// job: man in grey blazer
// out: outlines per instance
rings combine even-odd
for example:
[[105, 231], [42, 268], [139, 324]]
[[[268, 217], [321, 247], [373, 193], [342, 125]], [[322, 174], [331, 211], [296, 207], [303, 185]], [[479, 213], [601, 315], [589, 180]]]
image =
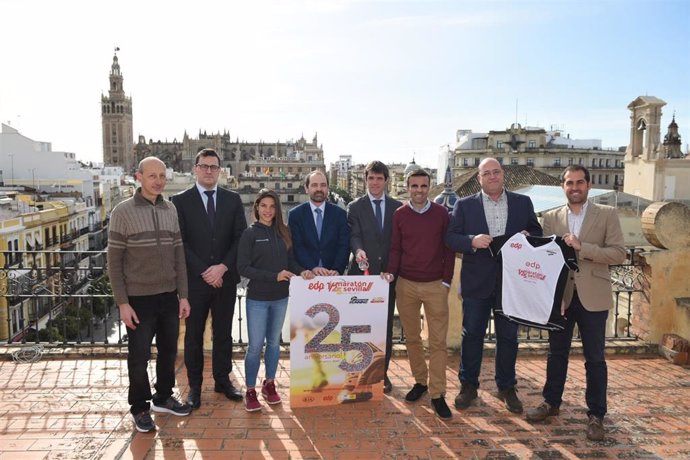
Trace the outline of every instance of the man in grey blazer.
[[558, 415], [567, 375], [568, 359], [574, 327], [577, 323], [582, 342], [586, 373], [586, 400], [589, 418], [585, 434], [589, 440], [599, 441], [605, 437], [603, 418], [607, 411], [607, 367], [605, 359], [605, 331], [608, 312], [614, 306], [608, 265], [622, 263], [626, 257], [623, 234], [615, 208], [595, 204], [586, 200], [591, 186], [589, 171], [579, 164], [566, 167], [561, 177], [562, 186], [567, 198], [567, 205], [544, 214], [543, 222], [544, 234], [562, 236], [566, 244], [578, 251], [579, 272], [571, 272], [564, 294], [564, 306], [567, 319], [566, 328], [563, 332], [549, 332], [549, 346], [546, 381], [543, 390], [544, 403], [527, 412], [527, 420], [534, 422]]
[[224, 394], [229, 400], [242, 401], [242, 395], [229, 378], [232, 368], [232, 325], [236, 295], [236, 286], [240, 279], [237, 267], [238, 244], [242, 233], [247, 226], [243, 205], [238, 194], [217, 186], [220, 170], [220, 158], [213, 149], [203, 149], [196, 155], [194, 168], [197, 179], [196, 185], [171, 198], [177, 209], [180, 229], [185, 251], [191, 309], [191, 313], [186, 322], [184, 355], [190, 389], [187, 402], [193, 409], [199, 408], [204, 364], [203, 339], [206, 322], [210, 311], [212, 318], [212, 367], [215, 384], [213, 391]]
[[[378, 275], [385, 270], [387, 264], [391, 241], [393, 212], [403, 203], [386, 195], [385, 191], [389, 178], [389, 171], [386, 165], [379, 161], [373, 161], [365, 167], [365, 179], [368, 193], [348, 204], [347, 218], [350, 229], [350, 248], [352, 255], [347, 273], [351, 275], [362, 275], [363, 271], [359, 267], [360, 263], [368, 267], [368, 274], [373, 275]], [[384, 393], [389, 393], [392, 389], [392, 384], [387, 374], [392, 350], [392, 329], [395, 304], [395, 282], [391, 282], [389, 289], [389, 296], [385, 360]]]

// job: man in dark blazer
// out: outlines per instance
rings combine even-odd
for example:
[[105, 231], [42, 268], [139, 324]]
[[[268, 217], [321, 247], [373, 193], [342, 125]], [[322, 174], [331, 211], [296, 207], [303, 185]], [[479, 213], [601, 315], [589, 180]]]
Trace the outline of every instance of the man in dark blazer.
[[311, 270], [318, 276], [330, 276], [344, 273], [348, 262], [349, 246], [349, 231], [346, 212], [337, 206], [327, 202], [327, 198], [329, 189], [327, 176], [322, 171], [314, 170], [305, 179], [305, 190], [311, 199], [289, 211], [288, 222], [291, 232], [294, 256], [299, 264], [306, 269]]
[[[362, 275], [363, 271], [359, 267], [359, 263], [366, 262], [369, 275], [378, 275], [384, 271], [387, 265], [391, 241], [393, 212], [403, 203], [386, 195], [385, 191], [389, 178], [389, 171], [386, 165], [379, 161], [374, 161], [365, 166], [365, 179], [367, 186], [367, 194], [351, 202], [348, 207], [347, 218], [350, 229], [350, 248], [352, 256], [348, 270], [348, 275]], [[387, 318], [384, 382], [384, 393], [389, 393], [392, 389], [392, 384], [387, 374], [392, 351], [392, 329], [395, 305], [395, 282], [391, 282], [389, 289], [388, 320]]]
[[[504, 190], [504, 172], [499, 162], [493, 158], [486, 158], [479, 165], [478, 179], [482, 190], [477, 194], [458, 200], [454, 206], [446, 238], [447, 244], [452, 250], [463, 253], [460, 286], [463, 303], [463, 334], [460, 371], [461, 391], [454, 401], [457, 409], [465, 409], [476, 399], [483, 352], [483, 342], [489, 319], [496, 300], [496, 280], [498, 264], [488, 249], [493, 237], [521, 232], [537, 236], [543, 235], [529, 197]], [[518, 325], [498, 315], [495, 319], [496, 344], [495, 378], [499, 391], [499, 396], [509, 411], [520, 414], [524, 408], [516, 393], [516, 383], [515, 366], [518, 346], [517, 341]]]
[[225, 395], [229, 400], [242, 401], [242, 395], [234, 386], [229, 377], [232, 370], [232, 325], [236, 295], [236, 287], [239, 280], [237, 269], [237, 250], [241, 234], [247, 226], [243, 205], [238, 194], [217, 186], [220, 169], [220, 158], [213, 149], [203, 149], [196, 156], [194, 169], [198, 180], [194, 186], [171, 199], [177, 208], [187, 267], [191, 313], [186, 323], [184, 354], [190, 388], [187, 403], [195, 409], [200, 406], [204, 364], [203, 341], [204, 332], [209, 312], [212, 316], [213, 343], [212, 347], [212, 366], [215, 383], [214, 390]]

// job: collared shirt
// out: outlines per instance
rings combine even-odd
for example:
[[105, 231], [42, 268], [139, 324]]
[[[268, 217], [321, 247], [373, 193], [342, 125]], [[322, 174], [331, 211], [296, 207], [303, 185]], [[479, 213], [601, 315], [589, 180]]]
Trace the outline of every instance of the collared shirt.
[[588, 201], [585, 201], [583, 205], [579, 214], [573, 212], [569, 205], [568, 206], [567, 216], [568, 224], [570, 232], [579, 238], [580, 232], [586, 213], [588, 206]]
[[503, 190], [497, 201], [493, 201], [484, 191], [481, 192], [483, 207], [490, 236], [494, 237], [505, 234], [508, 214], [508, 204], [506, 192]]
[[317, 208], [322, 210], [322, 218], [325, 219], [325, 212], [326, 206], [324, 201], [321, 205], [322, 206], [316, 206], [310, 199], [309, 203], [312, 213], [312, 217], [314, 221], [315, 226], [317, 226], [317, 224], [316, 219], [317, 215], [315, 211]]
[[385, 201], [386, 203], [385, 197], [386, 199], [385, 193], [379, 198], [375, 198], [371, 193], [367, 192], [374, 214], [375, 216], [376, 214], [376, 205], [373, 200], [381, 200], [380, 205], [381, 211], [381, 215], [385, 217]]
[[411, 203], [412, 202], [408, 202], [409, 207], [414, 211], [420, 214], [422, 214], [429, 210], [430, 206], [431, 208], [431, 204], [430, 200], [427, 199], [427, 202], [421, 210], [416, 209]]
[[206, 209], [208, 209], [208, 196], [203, 192], [213, 190], [214, 192], [213, 196], [214, 204], [214, 209], [217, 209], [217, 185], [215, 185], [212, 189], [208, 189], [208, 190], [202, 186], [197, 182], [196, 185], [197, 189], [199, 192], [203, 202], [205, 210]]

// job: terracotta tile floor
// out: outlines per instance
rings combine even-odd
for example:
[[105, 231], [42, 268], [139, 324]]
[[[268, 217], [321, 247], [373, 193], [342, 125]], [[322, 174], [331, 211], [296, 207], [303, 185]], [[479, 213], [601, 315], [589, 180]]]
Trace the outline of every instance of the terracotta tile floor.
[[[338, 407], [291, 410], [288, 402], [253, 413], [245, 412], [241, 403], [233, 403], [212, 391], [212, 378], [207, 376], [200, 409], [187, 418], [155, 414], [156, 433], [137, 434], [127, 413], [127, 371], [124, 359], [49, 359], [26, 365], [0, 360], [0, 460], [117, 458], [152, 459], [277, 459], [298, 458], [355, 459], [398, 458], [408, 459], [471, 458], [507, 459], [512, 458], [690, 458], [690, 369], [675, 366], [655, 356], [624, 355], [609, 359], [609, 414], [606, 420], [608, 433], [604, 442], [589, 442], [585, 440], [584, 373], [581, 355], [573, 358], [561, 415], [547, 423], [533, 424], [507, 412], [496, 399], [493, 382], [493, 358], [485, 359], [479, 403], [461, 414], [453, 409], [454, 419], [444, 422], [433, 415], [427, 397], [415, 404], [406, 404], [402, 398], [413, 382], [405, 357], [395, 358], [390, 373], [395, 389], [382, 403], [367, 402]], [[518, 361], [519, 392], [527, 408], [538, 403], [545, 373], [544, 356], [521, 356]], [[458, 390], [456, 371], [458, 357], [449, 358], [447, 399], [450, 405]], [[282, 359], [278, 379], [282, 396], [288, 400], [289, 360]], [[180, 392], [186, 396], [187, 384], [183, 365], [178, 362], [178, 383]], [[241, 382], [243, 369], [242, 361], [235, 362], [235, 375]]]

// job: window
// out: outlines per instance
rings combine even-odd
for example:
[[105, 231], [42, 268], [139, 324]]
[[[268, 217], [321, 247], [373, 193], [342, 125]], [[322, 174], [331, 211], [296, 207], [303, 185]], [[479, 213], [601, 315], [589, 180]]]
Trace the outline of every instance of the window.
[[463, 158], [463, 167], [468, 167], [469, 165], [469, 159], [467, 158]]
[[287, 195], [287, 202], [294, 202], [294, 195]]
[[504, 158], [502, 157], [498, 157], [497, 159], [499, 163], [499, 164], [503, 165], [504, 163]]
[[568, 160], [568, 164], [569, 166], [574, 164], [574, 159], [571, 157], [569, 157]]
[[497, 141], [496, 144], [497, 149], [502, 149], [503, 147], [503, 142], [501, 141]]
[[618, 185], [619, 184], [618, 179], [618, 175], [614, 175], [614, 185]]
[[593, 158], [592, 161], [591, 167], [592, 165], [592, 167], [596, 167], [596, 159]]
[[527, 166], [534, 167], [534, 158], [527, 158], [526, 163]]
[[599, 164], [598, 165], [600, 168], [603, 167], [603, 159], [600, 158], [599, 160]]
[[293, 188], [293, 184], [291, 183], [287, 183], [287, 187], [288, 189], [292, 189]]
[[607, 173], [605, 176], [605, 184], [609, 184], [609, 176]]
[[583, 158], [580, 157], [578, 160], [578, 164], [581, 165], [583, 165]]
[[275, 184], [275, 190], [279, 190], [280, 188], [280, 184], [281, 183], [277, 182]]
[[518, 165], [518, 158], [514, 157], [511, 157], [511, 165]]
[[534, 140], [529, 140], [528, 143], [528, 148], [536, 148], [536, 141]]
[[605, 164], [607, 168], [610, 167], [610, 159], [606, 159], [605, 162]]
[[555, 159], [554, 157], [554, 166], [556, 167], [560, 167], [561, 165], [561, 159], [560, 157], [556, 157]]
[[479, 158], [475, 158], [474, 161], [474, 166], [479, 166], [481, 159]]
[[260, 173], [261, 171], [261, 169], [258, 165], [255, 169], [255, 172]]
[[259, 183], [259, 188], [262, 189], [260, 188], [265, 188], [265, 184], [262, 182]]

